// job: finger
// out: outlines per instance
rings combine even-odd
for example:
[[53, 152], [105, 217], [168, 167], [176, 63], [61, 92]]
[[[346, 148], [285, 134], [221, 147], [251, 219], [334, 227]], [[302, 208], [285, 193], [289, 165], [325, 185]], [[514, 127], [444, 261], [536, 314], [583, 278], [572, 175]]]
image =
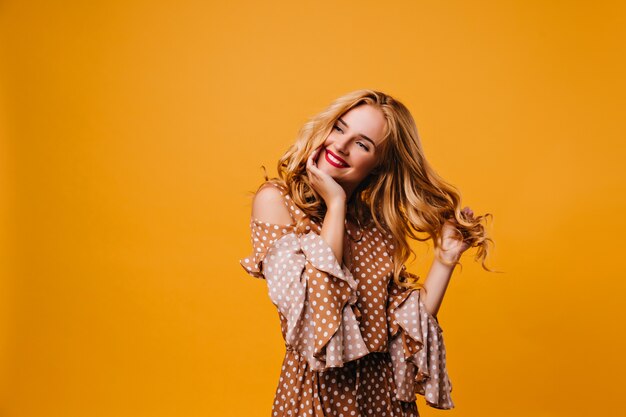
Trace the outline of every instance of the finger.
[[317, 148], [316, 149], [313, 153], [312, 158], [312, 165], [316, 167], [317, 169], [317, 160], [321, 147], [321, 146]]
[[306, 169], [307, 175], [309, 175], [310, 176], [312, 164], [312, 155], [310, 155], [307, 159], [306, 165]]
[[307, 165], [306, 167], [307, 173], [309, 177], [313, 176], [318, 177], [318, 173], [319, 169], [314, 163], [314, 157], [315, 153], [312, 153], [309, 157], [307, 161]]
[[307, 171], [313, 175], [317, 175], [319, 168], [317, 168], [311, 161], [311, 164], [307, 167]]
[[318, 166], [312, 161], [308, 168], [310, 168], [308, 169], [319, 177], [322, 176], [322, 172]]
[[307, 159], [307, 168], [313, 166], [315, 166], [315, 159], [319, 151], [320, 147], [318, 147], [311, 153]]

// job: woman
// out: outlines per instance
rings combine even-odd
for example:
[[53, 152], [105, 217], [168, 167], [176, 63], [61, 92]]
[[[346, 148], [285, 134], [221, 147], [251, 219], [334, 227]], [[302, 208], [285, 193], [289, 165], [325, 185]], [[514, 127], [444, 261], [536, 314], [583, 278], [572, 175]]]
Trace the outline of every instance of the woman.
[[[279, 178], [267, 179], [256, 192], [252, 206], [251, 230], [254, 253], [239, 262], [250, 275], [267, 280], [270, 298], [278, 310], [286, 352], [272, 410], [272, 416], [418, 416], [415, 393], [422, 394], [429, 406], [442, 409], [455, 407], [450, 395], [452, 388], [447, 372], [445, 348], [437, 315], [451, 275], [463, 252], [470, 247], [478, 247], [476, 259], [486, 259], [489, 241], [480, 222], [489, 215], [475, 217], [468, 207], [460, 209], [460, 194], [439, 177], [426, 161], [412, 116], [403, 104], [386, 94], [371, 90], [358, 90], [342, 96], [303, 126], [296, 142], [278, 162]], [[418, 277], [406, 271], [405, 264], [412, 252], [407, 241], [408, 237], [422, 241], [433, 239], [436, 257], [423, 284], [417, 282]]]

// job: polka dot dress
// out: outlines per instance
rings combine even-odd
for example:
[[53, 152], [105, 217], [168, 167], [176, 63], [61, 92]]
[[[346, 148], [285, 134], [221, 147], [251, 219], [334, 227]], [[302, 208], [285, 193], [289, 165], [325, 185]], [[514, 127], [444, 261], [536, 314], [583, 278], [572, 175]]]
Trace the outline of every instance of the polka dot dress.
[[[351, 241], [351, 269], [339, 264], [331, 248], [320, 236], [321, 226], [310, 219], [293, 203], [284, 185], [268, 182], [280, 190], [294, 221], [289, 225], [272, 224], [251, 218], [251, 237], [254, 253], [240, 260], [242, 267], [253, 277], [265, 279], [270, 299], [278, 310], [286, 351], [272, 409], [272, 416], [419, 416], [415, 394], [421, 394], [429, 406], [440, 409], [455, 408], [450, 396], [452, 386], [447, 373], [445, 348], [438, 320], [426, 311], [421, 290], [400, 288], [393, 280], [393, 245], [390, 237], [374, 226], [365, 228], [358, 242]], [[304, 233], [295, 231], [298, 220], [305, 221]]]

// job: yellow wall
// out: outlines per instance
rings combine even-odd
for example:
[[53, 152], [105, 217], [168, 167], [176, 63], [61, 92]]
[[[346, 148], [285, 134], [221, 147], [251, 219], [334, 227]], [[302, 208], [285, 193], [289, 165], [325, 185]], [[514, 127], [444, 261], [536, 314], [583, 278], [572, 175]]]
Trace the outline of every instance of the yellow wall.
[[[507, 273], [491, 275], [472, 262], [472, 251], [464, 256], [464, 268], [455, 272], [439, 315], [445, 334], [455, 410], [443, 412], [428, 408], [420, 397], [417, 404], [423, 416], [618, 416], [624, 383], [624, 253], [625, 23], [625, 2], [485, 1], [418, 2], [330, 1], [301, 2], [185, 1], [6, 1], [0, 5], [1, 67], [0, 174], [2, 273], [0, 307], [0, 415], [7, 417], [268, 416], [284, 351], [277, 314], [262, 282], [246, 275], [237, 260], [250, 252], [248, 193], [260, 183], [264, 163], [274, 175], [276, 160], [292, 142], [300, 125], [339, 95], [358, 88], [376, 88], [396, 96], [410, 108], [417, 121], [427, 156], [439, 173], [462, 190], [464, 202], [478, 213], [493, 212], [492, 236], [497, 244], [489, 265]], [[426, 273], [430, 255], [423, 249], [413, 272]]]

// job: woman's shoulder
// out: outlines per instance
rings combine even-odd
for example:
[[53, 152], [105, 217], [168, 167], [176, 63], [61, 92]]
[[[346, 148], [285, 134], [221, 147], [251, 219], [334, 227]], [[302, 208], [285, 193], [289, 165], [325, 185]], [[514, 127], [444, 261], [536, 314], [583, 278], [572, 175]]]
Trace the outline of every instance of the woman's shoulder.
[[272, 179], [268, 179], [261, 183], [257, 189], [257, 192], [265, 188], [274, 188], [279, 190], [280, 192], [285, 193], [287, 190], [287, 185], [285, 181], [279, 178], [270, 178]]
[[273, 208], [278, 212], [274, 215], [271, 213], [265, 213], [266, 217], [270, 219], [265, 221], [270, 223], [291, 224], [300, 224], [306, 227], [305, 223], [309, 223], [311, 220], [304, 210], [296, 203], [289, 192], [289, 188], [283, 180], [277, 179], [274, 179], [263, 182], [259, 187], [254, 197], [253, 206], [253, 218], [256, 206], [260, 211], [269, 211]]
[[288, 224], [292, 223], [293, 219], [289, 209], [289, 204], [286, 197], [286, 188], [282, 183], [274, 181], [266, 181], [259, 186], [254, 196], [252, 204], [252, 218], [265, 223], [280, 224]]

